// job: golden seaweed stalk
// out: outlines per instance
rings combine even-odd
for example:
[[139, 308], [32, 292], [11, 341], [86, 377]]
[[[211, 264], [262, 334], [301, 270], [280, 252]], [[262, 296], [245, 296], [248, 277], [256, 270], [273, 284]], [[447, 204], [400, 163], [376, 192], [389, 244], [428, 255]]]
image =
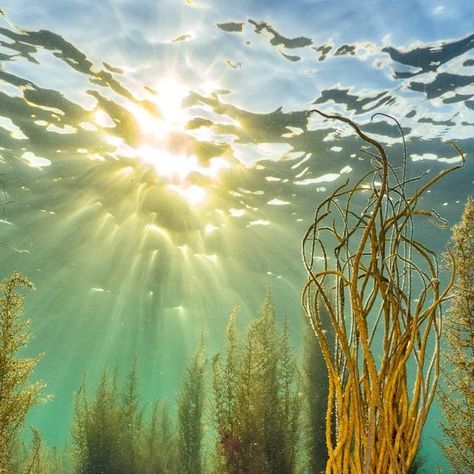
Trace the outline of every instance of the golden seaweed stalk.
[[[329, 390], [326, 418], [326, 440], [329, 457], [325, 473], [407, 473], [418, 450], [423, 426], [435, 394], [439, 373], [439, 343], [441, 327], [441, 304], [446, 300], [453, 281], [453, 274], [444, 288], [440, 285], [436, 255], [414, 236], [414, 218], [420, 215], [439, 220], [435, 211], [416, 209], [421, 195], [443, 177], [462, 166], [464, 158], [458, 147], [451, 143], [463, 160], [460, 165], [444, 170], [425, 182], [418, 184], [422, 178], [406, 179], [406, 155], [401, 176], [392, 168], [382, 144], [367, 135], [350, 119], [313, 110], [326, 119], [339, 120], [351, 126], [362, 140], [375, 148], [375, 153], [363, 150], [371, 156], [373, 168], [350, 189], [347, 182], [335, 190], [316, 210], [314, 220], [303, 238], [302, 255], [308, 278], [302, 293], [302, 304], [320, 344], [328, 368]], [[327, 312], [334, 330], [335, 342], [333, 351], [321, 321], [322, 310]], [[408, 182], [419, 185], [410, 197], [405, 194]], [[357, 209], [357, 197], [362, 197], [367, 204], [361, 213]]]

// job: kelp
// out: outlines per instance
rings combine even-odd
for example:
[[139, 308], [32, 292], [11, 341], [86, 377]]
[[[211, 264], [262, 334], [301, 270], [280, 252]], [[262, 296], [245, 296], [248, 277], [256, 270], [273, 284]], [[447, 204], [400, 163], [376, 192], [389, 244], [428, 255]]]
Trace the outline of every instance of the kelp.
[[143, 460], [140, 473], [147, 474], [166, 474], [176, 472], [176, 453], [175, 430], [174, 421], [167, 406], [162, 400], [154, 401], [149, 419], [146, 421], [142, 435], [142, 451]]
[[[158, 400], [148, 408], [143, 404], [138, 387], [136, 363], [124, 382], [120, 383], [116, 374], [105, 368], [93, 394], [89, 396], [85, 379], [77, 392], [72, 444], [66, 454], [48, 449], [44, 444], [38, 431], [34, 430], [32, 442], [23, 444], [16, 438], [11, 448], [12, 455], [6, 473], [59, 473], [74, 472], [79, 474], [190, 473], [208, 472], [229, 473], [258, 473], [322, 472], [330, 454], [324, 443], [324, 410], [329, 392], [329, 382], [323, 360], [323, 352], [318, 349], [314, 338], [306, 340], [301, 377], [289, 343], [288, 325], [286, 319], [282, 329], [278, 327], [272, 298], [268, 294], [258, 318], [250, 322], [245, 336], [240, 336], [235, 327], [236, 311], [232, 315], [227, 329], [225, 350], [214, 357], [212, 369], [212, 393], [214, 397], [208, 417], [210, 425], [205, 424], [207, 404], [210, 400], [211, 384], [206, 383], [206, 359], [202, 343], [189, 363], [176, 402], [176, 417], [172, 416], [163, 401]], [[331, 351], [334, 347], [334, 335], [329, 327], [325, 332]], [[324, 326], [329, 322], [329, 313], [321, 315]], [[16, 307], [12, 300], [4, 303], [10, 308]], [[216, 439], [213, 445], [208, 444], [213, 433]], [[70, 464], [67, 454], [72, 455]]]
[[77, 474], [158, 474], [187, 473], [200, 474], [203, 466], [204, 413], [206, 392], [205, 387], [205, 359], [202, 345], [192, 359], [186, 371], [176, 406], [177, 415], [175, 420], [162, 400], [156, 400], [149, 410], [145, 410], [138, 388], [137, 370], [135, 365], [128, 375], [126, 382], [120, 387], [117, 377], [104, 368], [101, 378], [93, 396], [89, 396], [84, 380], [76, 396], [72, 452], [75, 463], [74, 470]]
[[67, 455], [54, 448], [50, 449], [46, 446], [39, 431], [35, 428], [32, 428], [32, 438], [29, 444], [23, 443], [23, 446], [17, 450], [17, 458], [15, 463], [11, 470], [11, 474], [65, 474], [72, 473], [71, 468], [69, 464]]
[[105, 366], [101, 378], [93, 396], [89, 396], [84, 379], [76, 396], [75, 419], [72, 432], [73, 438], [72, 453], [75, 463], [74, 472], [78, 474], [135, 474], [154, 474], [179, 472], [176, 463], [176, 442], [175, 425], [165, 404], [159, 400], [154, 402], [149, 413], [144, 413], [138, 387], [137, 373], [135, 364], [123, 385], [119, 386], [116, 374], [111, 374]]
[[[452, 167], [423, 182], [421, 177], [408, 179], [406, 156], [400, 173], [393, 168], [381, 143], [364, 133], [357, 124], [347, 118], [312, 110], [308, 114], [316, 113], [327, 119], [347, 123], [365, 143], [373, 147], [375, 151], [365, 151], [371, 158], [372, 168], [351, 188], [347, 182], [340, 186], [317, 207], [313, 221], [302, 239], [302, 257], [308, 276], [302, 294], [302, 305], [320, 344], [328, 370], [329, 391], [326, 418], [326, 441], [328, 452], [327, 473], [404, 473], [408, 471], [418, 450], [423, 426], [434, 397], [439, 376], [441, 308], [453, 283], [453, 275], [443, 288], [440, 283], [436, 254], [414, 236], [414, 219], [421, 216], [440, 221], [435, 211], [417, 208], [423, 194], [443, 177], [462, 166]], [[332, 351], [322, 320], [323, 311], [328, 313], [335, 337], [335, 347]], [[366, 204], [360, 213], [356, 207], [359, 196]], [[409, 197], [406, 190], [408, 183], [418, 186]], [[458, 147], [452, 144], [459, 154], [464, 158]]]
[[113, 474], [143, 472], [142, 465], [142, 451], [144, 444], [142, 440], [144, 429], [143, 419], [138, 390], [138, 383], [135, 365], [127, 377], [126, 383], [119, 387], [116, 374], [111, 375], [105, 367], [93, 397], [89, 397], [85, 379], [77, 392], [75, 407], [75, 418], [72, 432], [73, 438], [73, 455], [75, 462], [75, 472], [82, 474]]

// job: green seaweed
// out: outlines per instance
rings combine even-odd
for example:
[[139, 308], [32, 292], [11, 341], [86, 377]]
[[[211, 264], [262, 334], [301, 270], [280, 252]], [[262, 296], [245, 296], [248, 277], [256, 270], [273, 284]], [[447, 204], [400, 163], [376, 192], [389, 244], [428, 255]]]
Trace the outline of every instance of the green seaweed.
[[442, 411], [445, 416], [441, 426], [447, 439], [440, 444], [455, 473], [474, 472], [474, 385], [473, 381], [474, 367], [474, 205], [472, 197], [467, 201], [462, 218], [459, 224], [454, 226], [447, 257], [453, 260], [456, 268], [456, 274], [450, 308], [447, 313], [444, 329], [445, 335], [445, 349], [442, 360], [443, 366], [442, 374], [443, 387], [439, 392]]
[[[250, 322], [245, 333], [241, 334], [236, 330], [237, 309], [232, 314], [225, 334], [226, 348], [212, 359], [211, 383], [207, 383], [205, 350], [202, 342], [188, 364], [176, 401], [176, 417], [172, 416], [165, 403], [158, 399], [146, 411], [140, 396], [136, 362], [123, 383], [119, 381], [117, 373], [104, 368], [94, 393], [89, 396], [85, 377], [76, 394], [74, 424], [72, 429], [71, 466], [67, 455], [45, 446], [38, 431], [34, 429], [31, 443], [22, 443], [17, 436], [11, 448], [12, 456], [6, 474], [64, 474], [70, 472], [77, 474], [195, 474], [213, 472], [221, 474], [254, 473], [318, 473], [325, 470], [328, 458], [325, 436], [326, 423], [325, 412], [328, 394], [327, 373], [322, 354], [314, 338], [305, 337], [301, 373], [289, 343], [288, 324], [286, 318], [281, 327], [277, 324], [275, 307], [268, 292], [258, 317]], [[326, 314], [325, 326], [328, 340], [334, 339]], [[408, 472], [419, 472], [418, 457]], [[208, 404], [210, 425], [205, 427], [205, 417]], [[336, 435], [334, 426], [331, 436]]]
[[138, 402], [137, 381], [135, 368], [130, 372], [126, 385], [121, 391], [118, 387], [116, 375], [111, 376], [105, 367], [98, 386], [92, 399], [88, 397], [85, 381], [81, 385], [76, 397], [75, 414], [75, 422], [73, 428], [73, 452], [76, 464], [76, 473], [81, 474], [122, 474], [139, 472], [140, 460], [142, 417]]
[[204, 347], [202, 343], [193, 357], [186, 371], [179, 396], [177, 402], [177, 452], [179, 473], [186, 474], [201, 474], [203, 471], [203, 465], [202, 458], [204, 429], [203, 424], [203, 413], [204, 413], [206, 389], [204, 375], [206, 364], [206, 359], [204, 355]]
[[175, 472], [176, 468], [176, 447], [174, 425], [167, 406], [162, 400], [154, 401], [149, 420], [145, 424], [143, 433], [142, 444], [142, 457], [141, 472], [144, 474], [167, 474]]
[[33, 288], [33, 285], [23, 276], [15, 271], [10, 278], [0, 283], [0, 352], [0, 474], [6, 474], [18, 469], [19, 460], [15, 459], [19, 443], [19, 436], [27, 414], [31, 408], [40, 403], [43, 399], [44, 384], [30, 381], [31, 375], [42, 355], [31, 357], [19, 357], [18, 352], [26, 346], [30, 338], [29, 321], [22, 317], [23, 297], [17, 290]]
[[232, 312], [226, 334], [226, 347], [223, 353], [215, 356], [213, 360], [213, 390], [214, 394], [213, 419], [217, 433], [216, 450], [214, 461], [214, 471], [221, 473], [291, 473], [297, 471], [300, 439], [300, 427], [301, 399], [299, 378], [295, 361], [290, 350], [286, 323], [281, 333], [277, 330], [275, 320], [275, 309], [269, 293], [264, 302], [259, 318], [251, 322], [244, 341], [239, 341], [235, 325], [237, 311]]

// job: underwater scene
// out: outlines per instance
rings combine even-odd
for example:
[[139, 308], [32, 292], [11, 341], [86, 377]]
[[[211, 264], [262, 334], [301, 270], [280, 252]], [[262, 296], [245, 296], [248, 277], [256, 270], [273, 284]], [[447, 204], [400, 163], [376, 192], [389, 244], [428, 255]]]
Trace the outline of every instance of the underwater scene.
[[0, 12], [0, 474], [271, 473], [474, 473], [474, 160], [474, 4], [463, 0], [332, 0], [152, 0], [2, 0]]

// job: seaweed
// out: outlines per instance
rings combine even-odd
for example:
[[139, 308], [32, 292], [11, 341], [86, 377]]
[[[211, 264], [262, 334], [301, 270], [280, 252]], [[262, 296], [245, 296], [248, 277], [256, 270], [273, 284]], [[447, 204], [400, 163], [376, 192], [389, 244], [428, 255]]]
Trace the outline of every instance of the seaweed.
[[298, 454], [300, 443], [300, 424], [301, 400], [297, 368], [289, 347], [287, 326], [285, 322], [282, 334], [277, 331], [275, 320], [275, 309], [269, 293], [266, 298], [259, 318], [251, 322], [244, 341], [239, 341], [235, 325], [237, 310], [232, 313], [226, 333], [227, 344], [224, 352], [215, 356], [212, 364], [214, 401], [213, 408], [213, 419], [217, 433], [216, 450], [214, 462], [214, 471], [220, 473], [289, 473], [296, 472], [298, 467]]
[[203, 422], [204, 404], [206, 395], [204, 380], [205, 361], [203, 345], [195, 355], [186, 371], [181, 389], [177, 401], [177, 422], [172, 418], [166, 405], [162, 400], [156, 400], [149, 411], [143, 410], [139, 392], [136, 363], [130, 372], [123, 387], [119, 387], [116, 374], [110, 375], [106, 366], [92, 398], [88, 395], [85, 379], [81, 385], [76, 396], [75, 420], [72, 432], [73, 440], [73, 457], [75, 461], [75, 473], [80, 474], [152, 474], [189, 473], [198, 474], [202, 472]]
[[118, 388], [116, 375], [111, 376], [106, 367], [102, 374], [100, 382], [91, 400], [88, 395], [85, 380], [81, 385], [76, 397], [75, 414], [75, 422], [73, 428], [73, 451], [77, 474], [115, 474], [140, 472], [140, 457], [142, 422], [142, 415], [139, 406], [136, 372], [135, 368], [130, 372], [127, 382], [122, 390]]
[[142, 458], [141, 473], [146, 474], [167, 474], [175, 472], [176, 468], [176, 452], [175, 431], [174, 424], [166, 404], [162, 400], [154, 401], [149, 420], [145, 423], [142, 440]]
[[203, 417], [205, 402], [206, 389], [204, 375], [206, 364], [206, 359], [204, 355], [204, 347], [202, 342], [201, 345], [193, 357], [186, 371], [177, 403], [177, 458], [178, 472], [184, 474], [201, 474], [203, 471], [203, 438], [204, 434]]
[[[301, 251], [308, 278], [302, 294], [302, 305], [321, 347], [328, 370], [329, 389], [326, 422], [326, 441], [329, 457], [325, 472], [401, 473], [408, 471], [418, 451], [423, 426], [435, 395], [439, 374], [441, 315], [441, 304], [448, 299], [454, 273], [443, 288], [440, 282], [436, 255], [414, 236], [414, 218], [424, 215], [434, 221], [439, 219], [435, 212], [416, 208], [423, 193], [445, 176], [461, 166], [446, 169], [421, 184], [421, 178], [408, 179], [405, 156], [401, 175], [390, 165], [384, 146], [363, 132], [360, 127], [348, 118], [311, 109], [324, 118], [347, 123], [364, 142], [374, 148], [375, 152], [364, 150], [372, 159], [372, 168], [351, 189], [346, 181], [318, 206], [314, 218], [303, 239]], [[322, 308], [328, 313], [335, 336], [335, 350], [331, 351], [330, 342], [322, 324]], [[406, 189], [408, 183], [418, 184], [417, 189], [408, 197]], [[367, 203], [361, 210], [357, 208], [358, 198]], [[335, 293], [334, 298], [327, 288], [333, 286]], [[459, 147], [452, 145], [462, 157]]]
[[472, 197], [467, 201], [461, 221], [453, 229], [447, 256], [449, 260], [453, 259], [456, 265], [456, 275], [453, 287], [451, 302], [444, 327], [445, 341], [444, 357], [442, 359], [442, 380], [443, 384], [439, 392], [442, 411], [444, 415], [444, 419], [441, 424], [446, 440], [440, 443], [449, 462], [455, 473], [474, 472], [474, 431], [473, 427], [474, 413], [474, 388], [473, 384], [474, 364], [474, 205]]
[[42, 356], [24, 357], [19, 357], [18, 352], [26, 346], [30, 338], [29, 321], [22, 317], [23, 297], [18, 290], [34, 288], [32, 284], [22, 275], [15, 272], [10, 278], [0, 283], [0, 436], [0, 473], [8, 473], [14, 470], [18, 461], [17, 456], [19, 448], [19, 436], [27, 415], [31, 408], [47, 399], [43, 394], [45, 385], [40, 382], [30, 382], [31, 374]]

